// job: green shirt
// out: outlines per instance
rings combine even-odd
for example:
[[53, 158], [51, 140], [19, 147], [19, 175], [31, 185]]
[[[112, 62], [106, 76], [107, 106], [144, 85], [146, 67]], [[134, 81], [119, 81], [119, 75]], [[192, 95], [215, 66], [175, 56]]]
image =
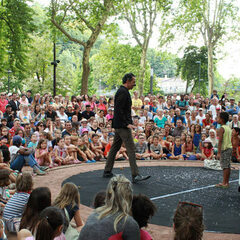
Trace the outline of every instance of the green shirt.
[[231, 138], [232, 132], [232, 131], [229, 126], [225, 125], [222, 125], [222, 127], [224, 130], [222, 143], [222, 147], [221, 150], [223, 151], [227, 149], [232, 148]]

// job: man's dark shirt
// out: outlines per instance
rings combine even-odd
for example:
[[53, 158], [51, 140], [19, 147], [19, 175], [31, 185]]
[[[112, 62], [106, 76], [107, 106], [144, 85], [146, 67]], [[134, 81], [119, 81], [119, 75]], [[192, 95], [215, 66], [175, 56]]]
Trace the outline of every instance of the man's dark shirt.
[[82, 117], [82, 113], [80, 112], [76, 113], [78, 112], [74, 112], [74, 115], [77, 115], [78, 119], [78, 121], [81, 121]]
[[66, 129], [62, 132], [62, 137], [63, 139], [65, 135], [71, 136], [71, 132], [70, 134]]
[[55, 121], [55, 118], [57, 115], [55, 111], [52, 111], [51, 113], [48, 111], [46, 111], [46, 116], [47, 118], [51, 118], [52, 121]]
[[83, 111], [82, 113], [82, 117], [88, 120], [90, 117], [94, 117], [95, 115], [96, 114], [92, 111], [87, 112], [89, 111]]
[[74, 112], [70, 112], [66, 111], [65, 112], [69, 119], [69, 117], [71, 117], [71, 119], [74, 114]]
[[12, 128], [13, 124], [13, 120], [16, 118], [16, 114], [14, 113], [15, 114], [5, 112], [3, 115], [3, 118], [7, 119], [7, 126], [10, 128]]
[[11, 106], [13, 111], [15, 112], [19, 110], [19, 106], [20, 104], [17, 100], [16, 102], [13, 100], [12, 99], [9, 103]]
[[123, 86], [120, 86], [120, 87], [116, 93], [115, 95], [114, 102], [114, 112], [113, 125], [112, 123], [113, 128], [119, 129], [120, 128], [127, 128], [127, 125], [132, 124], [131, 110], [132, 102], [131, 97], [127, 88]]
[[28, 100], [30, 104], [32, 103], [33, 99], [31, 96], [26, 98], [28, 99]]

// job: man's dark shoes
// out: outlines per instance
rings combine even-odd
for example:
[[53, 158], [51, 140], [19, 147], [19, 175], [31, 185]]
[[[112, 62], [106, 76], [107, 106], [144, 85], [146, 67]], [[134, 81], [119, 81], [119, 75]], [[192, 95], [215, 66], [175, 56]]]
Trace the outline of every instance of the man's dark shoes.
[[151, 176], [149, 175], [143, 176], [145, 175], [138, 175], [132, 178], [132, 183], [135, 183], [149, 179]]
[[104, 172], [103, 174], [103, 178], [111, 178], [115, 175], [111, 172]]

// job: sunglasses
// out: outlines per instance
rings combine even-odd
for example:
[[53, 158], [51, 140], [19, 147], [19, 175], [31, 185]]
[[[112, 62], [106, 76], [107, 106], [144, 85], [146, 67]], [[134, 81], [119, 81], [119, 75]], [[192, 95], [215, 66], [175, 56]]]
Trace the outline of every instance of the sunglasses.
[[189, 202], [179, 202], [177, 208], [177, 209], [181, 207], [187, 206], [191, 206], [197, 208], [202, 212], [203, 212], [203, 206], [201, 205]]
[[42, 125], [38, 125], [41, 127], [45, 126], [41, 124]]

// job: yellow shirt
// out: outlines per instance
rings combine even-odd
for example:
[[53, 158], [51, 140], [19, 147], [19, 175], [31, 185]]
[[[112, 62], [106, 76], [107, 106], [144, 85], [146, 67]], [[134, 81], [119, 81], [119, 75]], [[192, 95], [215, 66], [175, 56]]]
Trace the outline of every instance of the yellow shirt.
[[[138, 98], [138, 99], [133, 98], [132, 101], [132, 107], [141, 108], [143, 104], [141, 99]], [[139, 114], [139, 110], [137, 110], [135, 111], [137, 115]]]

